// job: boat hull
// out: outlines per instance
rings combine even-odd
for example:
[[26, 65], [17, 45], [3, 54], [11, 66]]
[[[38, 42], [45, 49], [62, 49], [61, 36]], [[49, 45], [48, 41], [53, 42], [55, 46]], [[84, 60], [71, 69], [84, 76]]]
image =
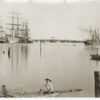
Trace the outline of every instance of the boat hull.
[[88, 40], [84, 41], [84, 44], [87, 45], [91, 45], [98, 44], [98, 42], [94, 40], [95, 41], [91, 40]]
[[100, 55], [96, 55], [98, 54], [94, 55], [91, 55], [91, 59], [94, 60], [100, 60]]

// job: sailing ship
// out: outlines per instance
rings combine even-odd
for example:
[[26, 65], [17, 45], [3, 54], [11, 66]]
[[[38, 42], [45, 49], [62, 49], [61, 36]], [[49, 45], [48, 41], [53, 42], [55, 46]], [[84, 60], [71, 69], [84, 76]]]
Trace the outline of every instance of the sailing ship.
[[[4, 28], [1, 22], [0, 25], [0, 43], [4, 43], [8, 42], [7, 36], [4, 30]], [[0, 15], [0, 17], [1, 17], [1, 16]]]
[[96, 54], [92, 55], [91, 54], [91, 59], [94, 60], [100, 60], [100, 55]]
[[92, 54], [91, 57], [92, 60], [100, 60], [100, 55], [98, 53], [98, 47], [97, 49], [97, 53], [96, 54]]
[[89, 34], [88, 39], [84, 41], [84, 44], [87, 45], [94, 45], [99, 43], [100, 42], [99, 33], [99, 29], [97, 30], [98, 29], [92, 30], [90, 27], [90, 31]]
[[29, 31], [30, 29], [28, 27], [28, 21], [26, 20], [22, 20], [19, 15], [21, 14], [17, 13], [12, 13], [11, 19], [11, 23], [6, 24], [10, 26], [10, 28], [6, 28], [7, 30], [7, 32], [4, 31], [2, 26], [0, 26], [0, 33], [5, 34], [5, 38], [1, 36], [0, 37], [0, 42], [3, 43], [32, 43], [33, 41], [29, 36]]
[[18, 43], [32, 43], [33, 42], [31, 38], [29, 36], [29, 31], [28, 24], [27, 20], [20, 20], [19, 14], [20, 15], [19, 13], [13, 13], [11, 17], [12, 19], [12, 23], [10, 23], [8, 24], [12, 27], [10, 28], [9, 29], [11, 34], [8, 36], [8, 39], [9, 43], [15, 43], [13, 42]]

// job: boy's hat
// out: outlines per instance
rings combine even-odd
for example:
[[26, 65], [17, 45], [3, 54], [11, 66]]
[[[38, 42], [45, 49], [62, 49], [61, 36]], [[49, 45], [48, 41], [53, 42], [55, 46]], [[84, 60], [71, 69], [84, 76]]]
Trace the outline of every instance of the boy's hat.
[[46, 78], [45, 81], [49, 81], [52, 82], [50, 79]]

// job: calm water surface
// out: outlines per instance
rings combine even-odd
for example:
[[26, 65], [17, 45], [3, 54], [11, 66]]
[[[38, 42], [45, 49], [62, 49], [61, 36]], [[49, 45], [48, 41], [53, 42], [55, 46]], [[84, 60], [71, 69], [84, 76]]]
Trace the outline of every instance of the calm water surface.
[[91, 59], [90, 54], [94, 54], [96, 51], [96, 50], [90, 47], [87, 47], [82, 44], [78, 44], [58, 43], [41, 43], [41, 48], [39, 42], [31, 44], [0, 44], [0, 85], [5, 84], [6, 84], [8, 89], [10, 90], [23, 91], [38, 91], [43, 86], [45, 77], [46, 78], [48, 78], [52, 79], [55, 90], [59, 90], [76, 89], [85, 89], [88, 91], [82, 94], [83, 97], [87, 96], [90, 97], [94, 97], [94, 72], [95, 70], [99, 70], [99, 62], [93, 61], [91, 61]]

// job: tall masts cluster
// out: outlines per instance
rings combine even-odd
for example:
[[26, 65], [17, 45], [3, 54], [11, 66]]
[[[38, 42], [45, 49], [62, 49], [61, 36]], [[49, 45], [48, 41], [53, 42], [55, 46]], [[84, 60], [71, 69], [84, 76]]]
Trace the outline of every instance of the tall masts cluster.
[[90, 30], [90, 37], [89, 38], [93, 40], [98, 41], [100, 40], [100, 36], [99, 35], [100, 33], [99, 28], [95, 28], [94, 31], [91, 27]]
[[2, 21], [2, 16], [0, 16], [0, 38], [3, 38], [7, 36], [4, 30], [4, 27]]
[[22, 20], [22, 18], [21, 18], [19, 13], [14, 13], [13, 11], [11, 18], [12, 21], [10, 22], [13, 22], [8, 24], [12, 27], [9, 29], [11, 32], [11, 34], [10, 35], [14, 37], [21, 37], [26, 38], [27, 37], [28, 39], [28, 30], [29, 32], [28, 26], [28, 22], [26, 20]]
[[0, 37], [3, 37], [4, 36], [4, 32], [2, 23], [0, 23]]

